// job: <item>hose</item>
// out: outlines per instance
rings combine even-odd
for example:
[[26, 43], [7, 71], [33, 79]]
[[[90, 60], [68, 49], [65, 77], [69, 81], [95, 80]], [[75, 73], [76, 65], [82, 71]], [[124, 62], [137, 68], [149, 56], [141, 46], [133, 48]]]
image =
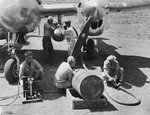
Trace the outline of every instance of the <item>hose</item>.
[[15, 96], [17, 97], [11, 102], [7, 104], [1, 105], [0, 103], [0, 106], [8, 106], [14, 103], [18, 98], [19, 94], [22, 94], [20, 93], [19, 92], [20, 88], [19, 90], [19, 80], [18, 83], [18, 91], [16, 95], [8, 96], [4, 97], [0, 97], [1, 98], [3, 99], [0, 99], [0, 101], [5, 101], [3, 100], [9, 99]]
[[76, 34], [76, 37], [78, 37], [78, 33], [76, 29], [74, 29], [76, 28], [72, 26], [72, 27], [74, 30]]
[[139, 105], [141, 102], [141, 100], [137, 98], [131, 93], [127, 91], [121, 87], [119, 87], [118, 90], [122, 90], [124, 92], [128, 94], [136, 100], [136, 102], [130, 103], [122, 102], [117, 100], [110, 96], [110, 95], [106, 89], [104, 91], [109, 98], [115, 102], [122, 105], [133, 106]]
[[1, 48], [0, 46], [0, 50], [6, 47], [7, 47], [8, 42], [7, 44], [6, 42]]
[[90, 71], [86, 66], [84, 62], [82, 54], [81, 53], [81, 58], [80, 56], [83, 68], [87, 71]]

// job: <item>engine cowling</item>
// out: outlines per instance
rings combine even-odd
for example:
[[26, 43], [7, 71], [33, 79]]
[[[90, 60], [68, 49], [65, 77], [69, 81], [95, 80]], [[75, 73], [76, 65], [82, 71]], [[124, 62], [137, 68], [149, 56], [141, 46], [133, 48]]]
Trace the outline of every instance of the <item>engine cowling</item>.
[[106, 28], [108, 28], [108, 22], [107, 24], [108, 17], [107, 15], [109, 14], [109, 10], [106, 10], [104, 7], [106, 3], [106, 1], [104, 0], [81, 0], [81, 1], [78, 6], [77, 13], [78, 19], [80, 24], [81, 23], [83, 25], [85, 24], [88, 17], [91, 16], [92, 16], [92, 18], [91, 25], [89, 29], [89, 34], [90, 36], [94, 36], [101, 35]]
[[40, 7], [40, 6], [36, 0], [12, 0], [14, 1], [6, 0], [0, 0], [0, 24], [3, 27], [7, 30], [13, 33], [19, 32], [22, 27], [27, 29], [28, 32], [32, 32], [39, 24], [41, 20]]
[[60, 42], [64, 40], [64, 35], [61, 27], [56, 27], [52, 36], [53, 36], [53, 39], [58, 42]]
[[96, 36], [101, 35], [104, 31], [104, 30], [108, 29], [108, 23], [107, 19], [108, 21], [107, 17], [103, 17], [102, 19], [97, 20], [93, 20], [91, 23], [91, 25], [89, 29], [89, 35], [92, 36]]

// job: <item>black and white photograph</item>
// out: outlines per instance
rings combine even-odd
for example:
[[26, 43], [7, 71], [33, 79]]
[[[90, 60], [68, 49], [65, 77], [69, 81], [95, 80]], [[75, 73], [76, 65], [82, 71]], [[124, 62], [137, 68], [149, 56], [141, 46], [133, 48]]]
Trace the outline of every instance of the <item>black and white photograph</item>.
[[0, 0], [0, 93], [0, 115], [150, 115], [150, 41], [150, 0]]

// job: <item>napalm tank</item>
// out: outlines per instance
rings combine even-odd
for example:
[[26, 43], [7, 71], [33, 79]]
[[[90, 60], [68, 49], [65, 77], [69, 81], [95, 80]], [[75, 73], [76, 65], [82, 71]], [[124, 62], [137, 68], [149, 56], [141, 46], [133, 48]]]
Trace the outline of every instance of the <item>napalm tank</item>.
[[62, 28], [59, 26], [55, 28], [53, 35], [52, 35], [54, 40], [58, 42], [60, 42], [64, 40], [64, 36], [62, 32]]
[[80, 70], [79, 72], [75, 73], [75, 74], [72, 80], [72, 84], [73, 88], [80, 94], [81, 97], [82, 95], [83, 99], [88, 100], [94, 100], [98, 99], [102, 96], [104, 89], [104, 85], [102, 79], [97, 75], [85, 70]]

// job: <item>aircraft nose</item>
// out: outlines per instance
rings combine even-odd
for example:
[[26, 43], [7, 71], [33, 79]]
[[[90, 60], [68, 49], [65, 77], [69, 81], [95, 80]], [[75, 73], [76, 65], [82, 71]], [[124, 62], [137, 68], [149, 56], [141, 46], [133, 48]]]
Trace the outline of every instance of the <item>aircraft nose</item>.
[[84, 5], [83, 12], [84, 13], [86, 17], [89, 17], [92, 13], [93, 15], [93, 12], [97, 9], [97, 5], [95, 1], [96, 0], [91, 0], [87, 1]]

